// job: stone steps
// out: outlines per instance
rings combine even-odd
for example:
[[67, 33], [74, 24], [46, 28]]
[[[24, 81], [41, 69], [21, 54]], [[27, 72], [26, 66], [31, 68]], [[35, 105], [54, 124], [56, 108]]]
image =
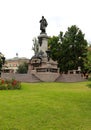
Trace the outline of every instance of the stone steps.
[[82, 74], [62, 74], [54, 81], [59, 82], [76, 82], [85, 81], [87, 79], [85, 79], [80, 75]]
[[1, 78], [11, 80], [9, 79], [13, 79], [13, 78], [19, 81], [24, 82], [41, 82], [41, 80], [34, 75], [32, 74], [20, 74], [6, 73], [2, 73], [1, 76]]
[[22, 82], [78, 82], [87, 80], [85, 79], [80, 75], [82, 74], [59, 74], [61, 75], [55, 74], [47, 74], [49, 73], [45, 74], [44, 73], [42, 74], [30, 74], [32, 73], [28, 74], [21, 74], [7, 73], [2, 73], [1, 76], [1, 78], [10, 80], [11, 79], [15, 79]]

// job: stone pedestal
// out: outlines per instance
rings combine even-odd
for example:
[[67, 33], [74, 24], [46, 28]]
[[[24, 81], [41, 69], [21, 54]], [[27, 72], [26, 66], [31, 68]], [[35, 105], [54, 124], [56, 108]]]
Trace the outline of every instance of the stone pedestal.
[[39, 44], [39, 52], [43, 52], [43, 56], [46, 57], [47, 57], [47, 53], [46, 52], [48, 48], [48, 40], [49, 38], [46, 33], [43, 33], [38, 36]]
[[51, 49], [49, 52], [48, 47], [48, 43], [49, 35], [48, 37], [46, 33], [41, 33], [38, 37], [39, 48], [38, 55], [33, 56], [30, 61], [29, 66], [32, 66], [28, 68], [32, 69], [29, 71], [27, 71], [34, 75], [39, 79], [42, 81], [49, 82], [55, 81], [56, 79], [59, 75], [59, 70], [57, 66], [57, 62], [52, 60], [50, 57], [49, 53], [51, 53]]

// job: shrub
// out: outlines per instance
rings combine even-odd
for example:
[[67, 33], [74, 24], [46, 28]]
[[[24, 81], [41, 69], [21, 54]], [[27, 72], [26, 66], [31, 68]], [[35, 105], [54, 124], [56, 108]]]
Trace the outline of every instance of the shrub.
[[8, 90], [21, 89], [21, 82], [14, 79], [10, 80], [8, 80], [0, 79], [0, 90]]

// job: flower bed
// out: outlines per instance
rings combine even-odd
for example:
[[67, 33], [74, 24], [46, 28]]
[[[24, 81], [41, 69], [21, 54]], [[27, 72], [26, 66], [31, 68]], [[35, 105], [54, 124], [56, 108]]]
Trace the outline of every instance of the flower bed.
[[21, 89], [21, 82], [14, 79], [10, 80], [6, 80], [0, 79], [0, 90], [8, 90]]

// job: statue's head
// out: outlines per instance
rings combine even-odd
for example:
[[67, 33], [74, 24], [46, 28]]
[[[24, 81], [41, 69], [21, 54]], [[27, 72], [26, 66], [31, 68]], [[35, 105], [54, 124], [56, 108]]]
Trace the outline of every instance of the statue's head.
[[42, 19], [44, 19], [44, 16], [42, 16]]

